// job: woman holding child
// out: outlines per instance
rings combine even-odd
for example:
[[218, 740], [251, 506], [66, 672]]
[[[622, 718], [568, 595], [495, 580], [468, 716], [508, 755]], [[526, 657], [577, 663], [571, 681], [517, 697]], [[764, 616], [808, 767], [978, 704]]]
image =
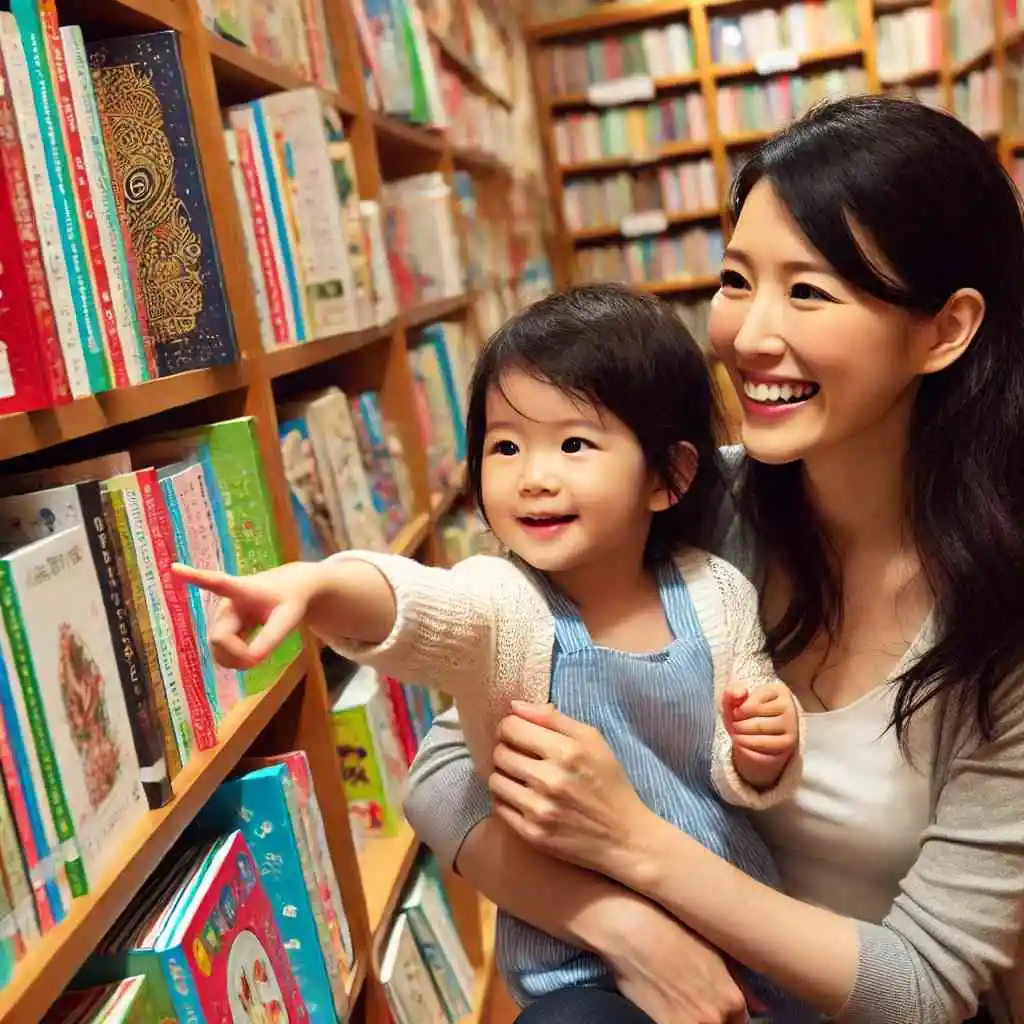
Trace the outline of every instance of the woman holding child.
[[[486, 895], [522, 921], [603, 957], [625, 998], [597, 988], [567, 989], [529, 1006], [522, 1022], [732, 1022], [747, 1019], [742, 996], [727, 967], [742, 964], [824, 1015], [859, 1024], [951, 1024], [975, 1017], [983, 997], [995, 1022], [1024, 1021], [1024, 985], [1015, 988], [1013, 967], [1024, 920], [1024, 706], [1019, 682], [1024, 659], [1024, 235], [1017, 195], [987, 146], [951, 117], [905, 101], [854, 98], [819, 109], [764, 145], [740, 172], [731, 197], [735, 224], [712, 313], [710, 339], [742, 397], [744, 455], [726, 452], [736, 504], [722, 554], [757, 583], [768, 650], [801, 708], [802, 776], [791, 798], [750, 816], [775, 858], [784, 890], [753, 879], [647, 808], [598, 731], [544, 705], [524, 706], [503, 721], [489, 788], [476, 776], [454, 713], [438, 721], [415, 765], [407, 811], [423, 839]], [[749, 748], [748, 726], [771, 743], [764, 718], [728, 725]]]

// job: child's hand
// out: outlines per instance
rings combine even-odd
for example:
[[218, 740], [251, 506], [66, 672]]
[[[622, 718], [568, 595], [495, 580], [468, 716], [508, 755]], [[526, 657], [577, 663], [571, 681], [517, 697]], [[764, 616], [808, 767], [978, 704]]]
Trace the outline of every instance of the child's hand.
[[759, 686], [750, 691], [735, 688], [727, 689], [723, 696], [722, 711], [724, 724], [732, 739], [734, 765], [741, 778], [756, 789], [768, 789], [777, 782], [797, 746], [799, 737], [799, 720], [793, 696], [784, 684], [777, 682]]
[[[179, 564], [173, 565], [173, 571], [186, 583], [202, 588], [221, 598], [209, 631], [210, 645], [218, 662], [228, 668], [247, 669], [261, 662], [301, 624], [320, 585], [319, 564], [298, 562], [280, 566], [255, 575], [235, 577], [225, 573], [197, 569]], [[260, 633], [251, 636], [261, 626]]]

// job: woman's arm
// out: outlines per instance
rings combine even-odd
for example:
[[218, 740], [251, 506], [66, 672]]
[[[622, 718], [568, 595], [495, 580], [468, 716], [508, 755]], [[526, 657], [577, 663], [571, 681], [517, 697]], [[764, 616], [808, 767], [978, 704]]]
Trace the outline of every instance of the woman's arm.
[[474, 771], [454, 709], [438, 717], [413, 765], [405, 807], [415, 831], [445, 864], [454, 865], [476, 889], [507, 912], [552, 935], [597, 953], [609, 964], [623, 993], [661, 1024], [738, 1024], [746, 1019], [743, 996], [718, 955], [654, 904], [602, 877], [536, 852], [490, 815], [490, 794]]
[[756, 882], [653, 815], [640, 802], [598, 734], [546, 708], [526, 709], [502, 725], [503, 743], [494, 757], [503, 774], [492, 778], [497, 814], [533, 846], [605, 873], [647, 895], [728, 954], [829, 1014], [859, 1024], [949, 1024], [969, 1018], [997, 973], [1011, 966], [1024, 920], [1024, 705], [1008, 687], [1000, 709], [998, 734], [991, 742], [979, 743], [965, 726], [938, 802], [936, 820], [924, 833], [921, 852], [884, 923], [874, 926], [801, 903]]

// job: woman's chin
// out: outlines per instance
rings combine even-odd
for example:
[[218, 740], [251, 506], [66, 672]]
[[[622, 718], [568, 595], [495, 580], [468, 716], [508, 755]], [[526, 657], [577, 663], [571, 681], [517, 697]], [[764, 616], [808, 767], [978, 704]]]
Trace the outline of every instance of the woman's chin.
[[782, 465], [803, 459], [811, 446], [808, 439], [803, 432], [774, 429], [767, 429], [762, 425], [744, 420], [741, 426], [741, 440], [747, 456], [761, 463], [772, 465]]

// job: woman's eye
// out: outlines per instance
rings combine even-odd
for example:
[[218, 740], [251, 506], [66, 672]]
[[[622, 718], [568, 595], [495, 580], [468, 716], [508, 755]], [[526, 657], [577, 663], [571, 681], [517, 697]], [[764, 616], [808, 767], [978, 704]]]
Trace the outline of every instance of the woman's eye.
[[803, 282], [792, 284], [791, 291], [791, 297], [796, 300], [805, 301], [816, 301], [833, 302], [836, 300], [825, 291], [813, 285]]
[[583, 438], [577, 437], [571, 437], [564, 440], [562, 444], [562, 452], [569, 454], [575, 454], [593, 446], [590, 442]]
[[508, 456], [515, 456], [519, 450], [517, 445], [513, 442], [506, 440], [495, 442], [492, 448], [492, 452], [499, 455]]
[[746, 289], [748, 286], [747, 282], [741, 274], [734, 270], [730, 269], [723, 269], [720, 276], [721, 284], [724, 288]]

